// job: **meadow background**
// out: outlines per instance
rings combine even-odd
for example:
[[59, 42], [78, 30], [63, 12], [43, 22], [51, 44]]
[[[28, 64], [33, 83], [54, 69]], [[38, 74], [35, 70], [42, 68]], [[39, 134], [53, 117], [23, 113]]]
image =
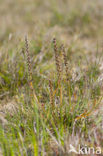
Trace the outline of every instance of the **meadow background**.
[[[19, 156], [47, 155], [45, 156], [55, 155], [59, 156], [68, 155], [74, 155], [69, 152], [70, 144], [74, 145], [74, 147], [78, 147], [78, 144], [96, 147], [100, 146], [103, 153], [103, 102], [102, 98], [103, 94], [102, 90], [103, 90], [103, 43], [103, 0], [43, 0], [0, 0], [0, 156]], [[54, 36], [56, 39], [56, 46], [58, 46], [58, 54], [59, 56], [56, 61], [55, 46], [53, 43]], [[64, 44], [66, 59], [63, 56], [61, 45]], [[32, 77], [32, 84], [30, 85], [28, 77]], [[60, 80], [58, 83], [58, 74], [62, 75]], [[30, 71], [28, 71], [29, 64], [31, 67]], [[37, 98], [39, 102], [38, 103], [35, 97], [35, 93]], [[65, 70], [66, 66], [68, 67], [68, 71]], [[31, 63], [28, 62], [29, 56]], [[26, 35], [28, 39], [28, 42], [25, 37]], [[28, 52], [28, 45], [29, 47], [29, 55]]]

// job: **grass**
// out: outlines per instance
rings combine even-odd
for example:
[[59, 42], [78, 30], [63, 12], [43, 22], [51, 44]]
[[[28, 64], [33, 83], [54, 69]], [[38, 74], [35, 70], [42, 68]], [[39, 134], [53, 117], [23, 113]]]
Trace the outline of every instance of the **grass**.
[[[103, 7], [103, 4], [95, 1], [94, 3], [87, 0], [84, 7], [84, 2], [73, 0], [73, 2], [58, 0], [56, 1], [52, 0], [48, 2], [44, 0], [42, 2], [39, 0], [34, 2], [31, 0], [18, 2], [17, 0], [14, 2], [6, 2], [0, 1], [1, 5], [0, 6], [1, 27], [2, 33], [0, 33], [0, 154], [6, 156], [19, 156], [58, 155], [76, 155], [72, 153], [69, 154], [70, 144], [77, 148], [79, 143], [81, 146], [96, 147], [100, 146], [103, 153], [103, 127], [102, 90], [102, 66], [103, 50], [101, 44], [103, 31], [102, 30], [102, 11], [99, 9]], [[8, 17], [7, 24], [5, 22], [2, 17]], [[28, 36], [24, 38], [26, 32]]]

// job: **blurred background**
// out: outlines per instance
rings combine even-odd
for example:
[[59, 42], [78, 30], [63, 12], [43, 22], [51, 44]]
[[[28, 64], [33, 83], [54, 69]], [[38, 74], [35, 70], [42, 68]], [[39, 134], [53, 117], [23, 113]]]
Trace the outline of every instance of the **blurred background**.
[[47, 34], [52, 35], [56, 33], [56, 34], [60, 34], [62, 35], [62, 39], [67, 41], [68, 42], [69, 39], [74, 37], [75, 36], [83, 39], [87, 39], [87, 38], [91, 39], [96, 40], [100, 39], [103, 35], [103, 1], [101, 0], [71, 0], [39, 0], [0, 0], [0, 45], [7, 40], [13, 39], [12, 43], [15, 39], [24, 37], [25, 34], [29, 34], [30, 38], [36, 38], [36, 40], [39, 36], [43, 40], [43, 36]]

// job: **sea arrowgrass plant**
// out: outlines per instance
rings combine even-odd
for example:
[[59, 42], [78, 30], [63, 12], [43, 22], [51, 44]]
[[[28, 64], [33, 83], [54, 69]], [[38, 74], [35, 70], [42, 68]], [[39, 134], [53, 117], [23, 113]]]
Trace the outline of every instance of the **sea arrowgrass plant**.
[[[69, 101], [71, 97], [69, 93], [69, 99], [68, 101], [68, 94], [66, 96], [65, 92], [71, 91], [72, 81], [70, 81], [67, 56], [66, 53], [64, 46], [60, 50], [60, 54], [57, 46], [56, 39], [54, 41], [55, 62], [56, 66], [56, 72], [57, 76], [55, 81], [57, 82], [58, 87], [54, 88], [53, 82], [51, 78], [51, 76], [49, 80], [49, 93], [48, 92], [48, 87], [46, 87], [45, 86], [46, 95], [45, 97], [45, 94], [40, 94], [38, 97], [44, 96], [42, 97], [45, 98], [45, 102], [43, 102], [43, 106], [40, 102], [41, 106], [42, 107], [38, 107], [37, 102], [35, 98], [35, 90], [33, 86], [33, 78], [30, 57], [29, 49], [28, 40], [26, 36], [25, 41], [26, 54], [27, 60], [28, 74], [29, 86], [32, 98], [30, 98], [30, 101], [33, 107], [29, 106], [25, 108], [27, 101], [19, 97], [19, 103], [20, 103], [24, 104], [22, 108], [17, 111], [19, 112], [12, 117], [14, 118], [9, 117], [10, 125], [9, 132], [5, 129], [3, 133], [1, 134], [0, 139], [3, 140], [2, 143], [2, 148], [4, 152], [4, 155], [7, 155], [7, 151], [9, 151], [10, 155], [32, 155], [34, 154], [36, 156], [41, 155], [45, 155], [45, 151], [49, 156], [48, 151], [52, 149], [51, 141], [53, 140], [53, 151], [55, 148], [55, 143], [57, 146], [57, 151], [58, 155], [63, 155], [66, 153], [65, 144], [65, 136], [75, 136], [75, 132], [79, 131], [79, 129], [85, 133], [87, 130], [88, 119], [92, 112], [96, 109], [99, 104], [100, 101], [98, 100], [95, 101], [93, 107], [90, 107], [92, 108], [88, 110], [83, 106], [87, 105], [89, 109], [88, 101], [84, 99], [82, 100], [79, 94], [75, 93], [77, 94], [77, 98], [76, 102], [72, 102], [72, 106], [70, 109], [70, 103]], [[63, 73], [61, 70], [61, 64], [63, 64], [64, 63], [65, 70]], [[66, 81], [63, 81], [64, 77], [61, 75], [65, 73]], [[42, 85], [40, 89], [43, 93], [44, 89]], [[13, 132], [14, 138], [11, 134], [11, 129], [12, 129]], [[46, 82], [45, 85], [46, 86], [48, 82]], [[7, 133], [9, 135], [3, 135]], [[8, 144], [8, 143], [10, 139], [10, 144]], [[63, 154], [61, 154], [60, 150], [61, 150]], [[92, 104], [92, 100], [91, 103], [89, 104]], [[62, 56], [61, 54], [62, 51]], [[84, 121], [81, 120], [83, 119]]]
[[[102, 109], [103, 103], [101, 99], [103, 84], [103, 63], [102, 56], [103, 56], [102, 43], [100, 40], [97, 51], [96, 46], [97, 38], [101, 40], [102, 37], [102, 12], [103, 4], [98, 1], [92, 4], [87, 0], [85, 6], [83, 0], [76, 1], [76, 0], [71, 1], [65, 0], [56, 1], [52, 0], [45, 5], [45, 1], [37, 0], [33, 6], [34, 1], [32, 0], [28, 3], [24, 1], [20, 3], [18, 0], [12, 1], [12, 5], [7, 3], [7, 1], [0, 0], [0, 13], [1, 19], [8, 14], [9, 16], [6, 24], [4, 27], [5, 21], [1, 20], [0, 45], [0, 123], [0, 156], [49, 156], [53, 155], [58, 156], [76, 155], [73, 153], [69, 153], [70, 148], [69, 145], [72, 144], [78, 151], [78, 145], [83, 146], [92, 147], [96, 148], [96, 146], [101, 147], [102, 151], [101, 155], [103, 155], [103, 118], [102, 120], [103, 111]], [[21, 30], [20, 35], [23, 35], [24, 31], [27, 30], [31, 38], [35, 38], [35, 40], [28, 40], [28, 35], [25, 40], [26, 44], [24, 47], [21, 37], [17, 33]], [[61, 38], [65, 41], [66, 44], [70, 43], [67, 51], [65, 45], [64, 46], [62, 51], [61, 44]], [[51, 37], [56, 34], [55, 44], [56, 44], [54, 52], [54, 45], [51, 41]], [[25, 16], [21, 16], [21, 9], [25, 14]], [[43, 9], [46, 16], [43, 18], [42, 13]], [[19, 27], [14, 23], [18, 23], [18, 18], [19, 16]], [[12, 6], [17, 6], [17, 9], [12, 9]], [[96, 65], [95, 61], [99, 60], [98, 65]], [[99, 55], [100, 59], [98, 60], [96, 53]], [[52, 9], [47, 10], [47, 5]], [[55, 59], [55, 50], [56, 54], [57, 59]], [[34, 24], [33, 25], [34, 21], [39, 21]], [[69, 3], [70, 9], [67, 8]], [[97, 155], [92, 153], [89, 155]], [[39, 106], [37, 100], [38, 100], [40, 105]], [[70, 16], [64, 16], [68, 14]], [[69, 31], [68, 28], [68, 23], [69, 25]]]
[[61, 117], [60, 118], [61, 121], [60, 121], [62, 125], [63, 121], [63, 115], [62, 117], [63, 111], [63, 93], [62, 88], [63, 90], [62, 83], [62, 70], [61, 65], [62, 63], [60, 57], [59, 51], [57, 45], [56, 38], [54, 38], [53, 41], [54, 48], [55, 58], [56, 69], [58, 77], [58, 85], [57, 89], [58, 87], [57, 91], [59, 88], [59, 99], [60, 103], [59, 101], [60, 105], [60, 108], [58, 114], [60, 114]]
[[68, 75], [69, 71], [68, 66], [67, 57], [64, 45], [62, 43], [61, 48], [61, 49], [63, 57], [65, 68], [65, 70], [67, 82], [69, 81], [69, 79]]
[[34, 99], [36, 102], [37, 103], [39, 103], [38, 99], [35, 92], [33, 85], [32, 74], [31, 63], [30, 59], [29, 48], [27, 36], [25, 38], [25, 44], [26, 52], [27, 60], [28, 74], [29, 85], [30, 89], [31, 95]]
[[61, 48], [61, 49], [63, 57], [65, 69], [66, 79], [68, 85], [67, 88], [68, 86], [67, 90], [69, 97], [69, 103], [71, 107], [71, 87], [69, 74], [69, 70], [68, 66], [67, 57], [64, 45], [62, 43]]
[[57, 41], [56, 43], [56, 38], [53, 38], [54, 51], [55, 55], [55, 59], [56, 67], [58, 78], [59, 84], [61, 80], [61, 67], [60, 60], [58, 52]]
[[62, 82], [61, 84], [62, 80], [62, 72], [61, 63], [60, 56], [58, 50], [56, 39], [57, 38], [53, 38], [54, 51], [55, 55], [55, 61], [56, 67], [58, 78], [58, 85], [60, 92], [60, 101], [61, 109], [62, 111], [62, 105], [63, 97], [62, 86]]

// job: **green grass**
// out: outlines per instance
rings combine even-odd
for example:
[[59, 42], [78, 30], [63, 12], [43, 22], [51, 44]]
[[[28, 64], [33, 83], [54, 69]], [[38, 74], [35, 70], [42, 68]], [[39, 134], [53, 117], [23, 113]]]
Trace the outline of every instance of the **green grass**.
[[[22, 57], [22, 53], [19, 53], [19, 57], [17, 67], [18, 65], [19, 70], [14, 70], [16, 71], [11, 70], [7, 75], [2, 72], [2, 78], [5, 84], [1, 88], [4, 93], [7, 89], [10, 93], [9, 96], [14, 96], [16, 93], [16, 105], [18, 105], [18, 108], [14, 114], [7, 112], [6, 117], [8, 124], [4, 126], [2, 124], [0, 128], [1, 134], [0, 139], [2, 151], [4, 155], [43, 155], [45, 151], [48, 155], [54, 151], [50, 150], [54, 143], [54, 147], [52, 147], [55, 151], [55, 144], [57, 144], [57, 153], [60, 154], [60, 153], [64, 154], [68, 151], [65, 151], [65, 136], [71, 136], [73, 132], [75, 122], [75, 129], [74, 133], [78, 134], [81, 128], [81, 133], [88, 137], [89, 133], [89, 126], [93, 124], [93, 122], [91, 118], [93, 109], [97, 109], [101, 101], [100, 99], [101, 95], [101, 86], [98, 84], [94, 85], [97, 80], [100, 73], [99, 70], [98, 64], [87, 64], [88, 70], [86, 71], [79, 71], [82, 69], [77, 70], [76, 77], [74, 79], [70, 79], [70, 95], [68, 95], [68, 82], [66, 82], [65, 71], [62, 72], [62, 79], [61, 83], [62, 89], [62, 106], [60, 103], [60, 96], [61, 98], [60, 88], [58, 88], [54, 97], [54, 102], [55, 100], [54, 106], [51, 105], [50, 100], [50, 94], [49, 83], [48, 78], [49, 80], [48, 73], [46, 74], [50, 67], [51, 71], [49, 73], [50, 78], [53, 82], [53, 91], [57, 88], [58, 84], [57, 75], [55, 68], [55, 64], [51, 66], [51, 64], [45, 64], [43, 67], [42, 63], [35, 65], [40, 67], [40, 71], [36, 70], [32, 63], [32, 67], [34, 68], [33, 75], [33, 86], [36, 92], [39, 101], [39, 105], [35, 102], [35, 98], [29, 96], [30, 89], [28, 85], [27, 66], [25, 62], [26, 57], [24, 52], [24, 61]], [[13, 59], [14, 63], [10, 62], [11, 68], [15, 69], [13, 65], [16, 60]], [[15, 81], [13, 81], [13, 75], [17, 74], [19, 79], [15, 76]], [[50, 146], [50, 141], [55, 142]], [[11, 52], [9, 58], [12, 58]], [[33, 57], [39, 54], [35, 53]], [[85, 113], [82, 118], [81, 114]], [[41, 72], [45, 76], [43, 78]], [[5, 66], [6, 70], [9, 69]], [[82, 76], [78, 77], [78, 75], [79, 74]], [[77, 69], [80, 67], [77, 65]], [[101, 121], [100, 119], [98, 126]], [[53, 70], [54, 74], [52, 75]], [[72, 78], [72, 75], [69, 77]], [[51, 51], [53, 47], [51, 47]]]
[[[88, 0], [84, 3], [82, 0], [70, 2], [66, 0], [65, 1], [58, 1], [51, 0], [50, 2], [45, 0], [42, 1], [38, 0], [28, 2], [27, 0], [19, 2], [17, 0], [14, 2], [6, 2], [0, 1], [1, 5], [0, 13], [1, 21], [0, 46], [0, 154], [6, 156], [36, 156], [69, 155], [69, 145], [71, 144], [77, 147], [77, 144], [96, 147], [100, 146], [103, 151], [103, 144], [102, 140], [103, 132], [102, 128], [103, 126], [103, 120], [102, 116], [103, 112], [102, 95], [103, 95], [102, 88], [102, 81], [98, 79], [102, 76], [102, 71], [100, 68], [102, 65], [103, 52], [101, 42], [103, 34], [102, 25], [103, 24], [102, 17], [102, 12], [99, 8], [103, 8], [103, 4], [101, 5], [96, 1], [93, 3]], [[28, 33], [29, 45], [29, 52], [31, 63], [32, 74], [28, 71], [27, 58], [25, 43], [25, 33]], [[61, 47], [62, 44], [65, 44], [67, 59], [68, 73], [66, 73]], [[59, 59], [59, 63], [55, 61], [55, 54], [53, 42], [52, 42], [55, 35], [57, 42]], [[6, 17], [8, 15], [7, 25], [1, 17]], [[60, 63], [61, 72], [58, 71], [56, 65]], [[32, 78], [32, 82], [30, 86], [28, 74]], [[58, 72], [61, 76], [61, 79], [58, 84]], [[50, 82], [52, 83], [50, 89]]]

